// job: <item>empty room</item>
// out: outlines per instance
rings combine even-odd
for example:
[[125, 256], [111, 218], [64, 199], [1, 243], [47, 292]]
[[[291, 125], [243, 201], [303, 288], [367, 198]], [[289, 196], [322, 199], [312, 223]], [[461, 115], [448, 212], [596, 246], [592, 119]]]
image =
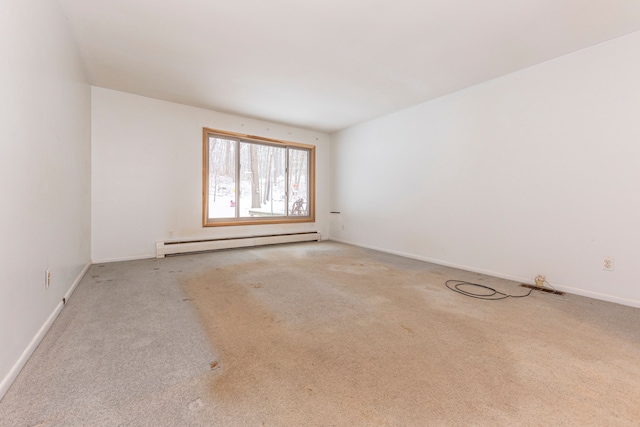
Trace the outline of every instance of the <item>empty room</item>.
[[0, 7], [0, 142], [3, 239], [0, 260], [0, 426], [262, 426], [639, 425], [640, 419], [640, 119], [640, 2], [633, 0], [416, 1], [100, 0], [2, 0]]

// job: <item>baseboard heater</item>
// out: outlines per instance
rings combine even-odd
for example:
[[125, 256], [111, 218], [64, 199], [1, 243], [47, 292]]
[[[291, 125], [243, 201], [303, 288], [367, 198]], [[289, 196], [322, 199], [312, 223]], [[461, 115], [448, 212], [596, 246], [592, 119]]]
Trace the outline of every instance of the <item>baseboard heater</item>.
[[309, 241], [321, 241], [321, 236], [320, 232], [305, 232], [297, 233], [241, 237], [200, 240], [156, 242], [156, 252], [157, 258], [162, 258], [168, 255], [198, 252], [256, 246]]

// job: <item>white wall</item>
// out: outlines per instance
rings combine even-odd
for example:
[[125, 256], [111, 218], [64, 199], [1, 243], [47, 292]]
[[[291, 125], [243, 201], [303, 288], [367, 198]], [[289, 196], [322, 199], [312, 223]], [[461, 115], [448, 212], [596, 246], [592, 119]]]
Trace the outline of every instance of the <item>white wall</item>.
[[[546, 274], [549, 281], [570, 292], [636, 306], [640, 306], [640, 35], [635, 33], [454, 94], [347, 129], [332, 136], [333, 197], [330, 209], [343, 212], [332, 219], [331, 237], [339, 240], [530, 283], [537, 274]], [[615, 271], [602, 271], [604, 256], [615, 257]]]
[[[2, 397], [62, 307], [62, 298], [68, 296], [90, 262], [90, 91], [75, 44], [57, 2], [45, 0], [3, 0], [0, 15], [0, 153], [0, 193], [1, 197], [0, 222], [3, 228], [0, 250], [0, 398]], [[45, 290], [45, 272], [48, 267], [51, 273], [51, 286]]]
[[[211, 111], [94, 87], [92, 102], [92, 260], [97, 262], [155, 257], [155, 241], [174, 239], [209, 238], [318, 230], [327, 235], [329, 188], [329, 135]], [[202, 127], [212, 128], [316, 145], [316, 223], [268, 225], [264, 226], [202, 227]]]

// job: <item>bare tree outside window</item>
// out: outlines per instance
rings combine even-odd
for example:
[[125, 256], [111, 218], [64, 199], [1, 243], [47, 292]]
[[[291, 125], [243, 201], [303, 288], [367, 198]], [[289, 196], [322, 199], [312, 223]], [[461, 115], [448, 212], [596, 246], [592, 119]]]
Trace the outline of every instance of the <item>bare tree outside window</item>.
[[214, 137], [210, 137], [208, 141], [209, 165], [208, 169], [209, 177], [208, 193], [209, 207], [210, 214], [217, 218], [234, 218], [236, 214], [235, 204], [236, 190], [236, 166], [234, 161], [236, 149], [236, 143], [232, 140]]
[[308, 174], [308, 164], [309, 160], [307, 150], [289, 149], [289, 172], [290, 191], [291, 195], [289, 199], [289, 215], [304, 216], [308, 215], [308, 199], [309, 195], [307, 178]]
[[306, 145], [205, 129], [204, 134], [205, 154], [203, 216], [204, 226], [310, 221], [314, 221], [313, 208], [313, 166], [315, 147]]

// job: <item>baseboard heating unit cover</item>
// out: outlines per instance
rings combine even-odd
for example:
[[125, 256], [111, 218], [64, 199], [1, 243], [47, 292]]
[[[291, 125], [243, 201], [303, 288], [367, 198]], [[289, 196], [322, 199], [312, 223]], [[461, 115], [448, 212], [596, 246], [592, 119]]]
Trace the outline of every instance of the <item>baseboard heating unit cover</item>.
[[276, 244], [312, 241], [321, 241], [321, 233], [317, 232], [310, 232], [268, 235], [227, 238], [200, 240], [176, 241], [156, 242], [156, 254], [157, 258], [162, 258], [166, 255], [189, 253], [216, 250]]

